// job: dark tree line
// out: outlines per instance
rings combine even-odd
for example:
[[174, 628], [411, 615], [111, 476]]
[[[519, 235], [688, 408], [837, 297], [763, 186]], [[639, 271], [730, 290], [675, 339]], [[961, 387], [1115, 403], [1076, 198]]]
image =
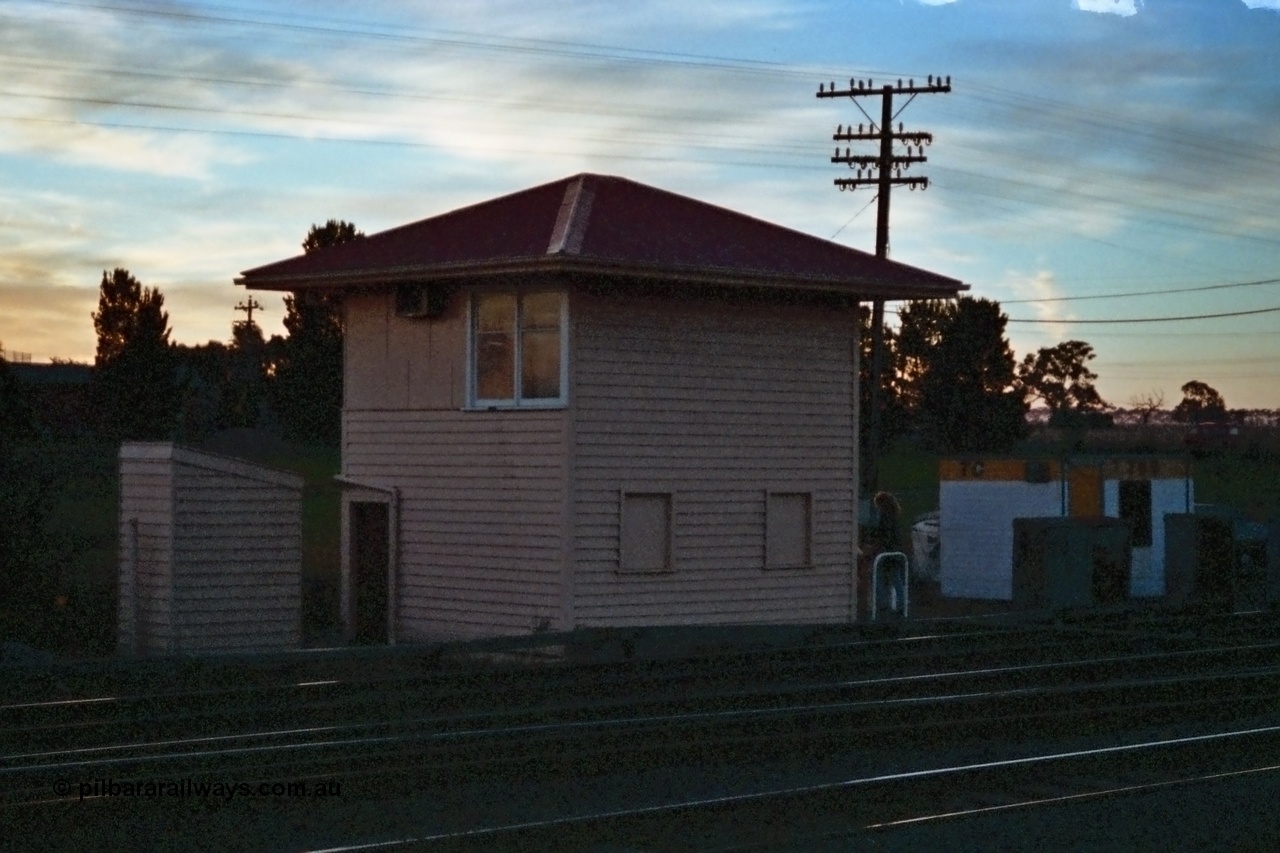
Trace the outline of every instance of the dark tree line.
[[[1092, 383], [1097, 377], [1086, 364], [1095, 357], [1092, 347], [1083, 341], [1069, 341], [1028, 354], [1019, 364], [1006, 337], [1007, 318], [996, 301], [964, 296], [955, 301], [923, 300], [905, 303], [899, 312], [899, 328], [885, 328], [887, 370], [882, 378], [884, 441], [912, 434], [929, 446], [944, 452], [1006, 451], [1027, 432], [1026, 414], [1035, 400], [1047, 405], [1056, 421], [1065, 424], [1088, 423], [1088, 418], [1108, 408]], [[862, 400], [864, 423], [869, 409], [871, 349], [869, 311], [862, 312]]]
[[[98, 338], [92, 393], [93, 431], [106, 440], [201, 439], [223, 428], [265, 427], [298, 444], [336, 446], [339, 440], [342, 391], [343, 320], [340, 295], [301, 292], [284, 297], [286, 335], [264, 339], [261, 327], [249, 320], [233, 323], [231, 343], [215, 341], [193, 346], [173, 344], [163, 294], [157, 289], [145, 287], [124, 268], [102, 273], [98, 310], [92, 315]], [[351, 223], [331, 219], [322, 226], [313, 225], [301, 246], [308, 254], [364, 236]]]

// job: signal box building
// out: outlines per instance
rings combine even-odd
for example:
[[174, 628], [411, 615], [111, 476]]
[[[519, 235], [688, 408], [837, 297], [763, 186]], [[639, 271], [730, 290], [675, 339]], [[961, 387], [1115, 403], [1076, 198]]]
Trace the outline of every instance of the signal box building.
[[622, 178], [582, 174], [246, 272], [236, 281], [250, 288], [284, 291], [323, 290], [344, 293], [346, 335], [342, 453], [343, 618], [349, 636], [372, 642], [480, 637], [598, 626], [846, 621], [856, 612], [857, 304], [861, 299], [952, 298], [966, 286], [950, 278], [892, 262], [735, 212]]
[[1131, 525], [1130, 597], [1160, 597], [1166, 593], [1164, 565], [1165, 545], [1164, 515], [1192, 512], [1194, 497], [1190, 463], [1184, 459], [1137, 457], [1068, 460], [984, 459], [944, 460], [940, 465], [940, 577], [943, 596], [1013, 601], [1013, 519], [1018, 518], [1061, 517], [1108, 517], [1126, 519]]

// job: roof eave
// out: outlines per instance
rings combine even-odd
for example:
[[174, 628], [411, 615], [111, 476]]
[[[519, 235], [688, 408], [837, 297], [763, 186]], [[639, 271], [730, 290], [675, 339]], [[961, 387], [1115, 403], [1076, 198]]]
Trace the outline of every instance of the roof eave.
[[[764, 287], [782, 290], [853, 293], [862, 298], [905, 299], [953, 298], [970, 287], [959, 281], [921, 271], [921, 278], [889, 283], [865, 277], [835, 278], [787, 276], [765, 273], [748, 273], [711, 267], [675, 267], [659, 265], [643, 265], [561, 255], [553, 255], [506, 260], [423, 266], [406, 266], [318, 274], [274, 275], [242, 275], [234, 279], [235, 284], [258, 290], [287, 291], [316, 288], [339, 289], [406, 283], [442, 282], [535, 273], [575, 273], [735, 287]], [[900, 266], [895, 271], [900, 278], [904, 269]]]

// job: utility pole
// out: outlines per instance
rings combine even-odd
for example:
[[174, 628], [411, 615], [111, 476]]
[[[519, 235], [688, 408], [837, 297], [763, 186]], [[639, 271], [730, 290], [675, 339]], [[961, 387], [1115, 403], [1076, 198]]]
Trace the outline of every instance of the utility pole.
[[235, 310], [247, 312], [247, 320], [243, 322], [250, 326], [253, 325], [253, 311], [263, 309], [263, 307], [259, 302], [258, 304], [251, 294], [246, 302], [242, 302], [235, 306]]
[[[876, 258], [888, 258], [890, 194], [892, 186], [928, 189], [928, 177], [905, 177], [901, 174], [913, 164], [927, 162], [922, 149], [932, 143], [932, 133], [904, 130], [900, 122], [896, 133], [892, 128], [894, 118], [893, 99], [895, 94], [911, 95], [903, 109], [919, 94], [948, 93], [952, 90], [950, 78], [930, 75], [925, 85], [918, 86], [910, 79], [904, 87], [902, 80], [875, 89], [872, 80], [860, 81], [850, 79], [848, 90], [837, 90], [833, 81], [828, 88], [820, 83], [817, 98], [850, 98], [867, 118], [868, 128], [839, 125], [832, 138], [836, 141], [879, 141], [878, 155], [854, 155], [847, 146], [842, 154], [838, 145], [830, 161], [857, 169], [857, 177], [835, 179], [834, 183], [842, 192], [862, 186], [876, 186], [877, 192]], [[874, 492], [878, 487], [878, 452], [882, 428], [882, 396], [884, 299], [874, 299], [872, 305], [872, 356], [870, 422], [868, 430], [868, 455], [862, 468], [865, 491]], [[854, 99], [874, 96], [881, 97], [881, 117], [878, 127]], [[906, 155], [894, 155], [894, 142], [906, 142]]]

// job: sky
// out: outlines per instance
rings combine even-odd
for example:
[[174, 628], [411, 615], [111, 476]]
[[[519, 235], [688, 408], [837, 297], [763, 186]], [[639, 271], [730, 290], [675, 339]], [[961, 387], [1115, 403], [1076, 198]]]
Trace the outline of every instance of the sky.
[[[91, 320], [103, 271], [121, 267], [163, 292], [176, 342], [228, 341], [246, 292], [231, 282], [240, 271], [297, 254], [311, 224], [342, 218], [371, 233], [583, 171], [625, 176], [871, 252], [875, 244], [874, 189], [838, 192], [832, 181], [851, 173], [830, 161], [836, 125], [878, 120], [878, 99], [818, 99], [819, 83], [951, 77], [952, 92], [894, 99], [904, 129], [932, 132], [927, 161], [907, 174], [929, 176], [928, 190], [891, 192], [890, 258], [957, 278], [1004, 307], [1016, 356], [1072, 338], [1093, 345], [1099, 391], [1114, 406], [1157, 392], [1171, 408], [1188, 379], [1212, 384], [1233, 408], [1280, 408], [1280, 0], [630, 0], [367, 0], [363, 3], [160, 0], [0, 0], [0, 343], [9, 353], [92, 362], [96, 342]], [[265, 333], [283, 332], [280, 295], [255, 293]]]

